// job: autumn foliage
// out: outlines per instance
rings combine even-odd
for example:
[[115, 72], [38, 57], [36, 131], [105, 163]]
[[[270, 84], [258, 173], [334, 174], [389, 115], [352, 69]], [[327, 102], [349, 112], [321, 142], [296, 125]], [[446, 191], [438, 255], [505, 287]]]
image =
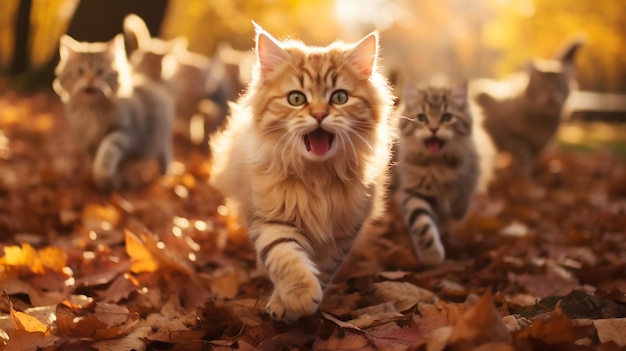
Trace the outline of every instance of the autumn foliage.
[[98, 192], [92, 182], [85, 157], [68, 134], [59, 101], [48, 92], [26, 97], [5, 91], [0, 98], [0, 285], [4, 292], [0, 302], [0, 350], [421, 350], [618, 350], [626, 347], [626, 246], [626, 177], [624, 160], [604, 149], [584, 153], [554, 148], [540, 160], [534, 179], [522, 181], [508, 173], [504, 164], [489, 194], [475, 197], [468, 220], [447, 227], [446, 245], [450, 256], [439, 268], [423, 269], [415, 258], [396, 207], [391, 203], [387, 216], [360, 241], [326, 294], [319, 313], [291, 325], [271, 321], [264, 309], [272, 284], [256, 267], [254, 254], [243, 229], [230, 217], [218, 193], [206, 184], [211, 169], [205, 153], [176, 135], [176, 159], [172, 174], [158, 180], [156, 166], [148, 163], [127, 167], [127, 184], [121, 192], [108, 195]]

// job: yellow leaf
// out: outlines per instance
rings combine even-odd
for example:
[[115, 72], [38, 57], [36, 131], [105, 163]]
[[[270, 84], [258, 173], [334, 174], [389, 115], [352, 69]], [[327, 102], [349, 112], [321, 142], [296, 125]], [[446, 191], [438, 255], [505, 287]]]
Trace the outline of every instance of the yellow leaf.
[[15, 328], [15, 329], [24, 331], [29, 332], [40, 332], [45, 333], [49, 330], [46, 326], [34, 317], [22, 312], [14, 310], [12, 303], [7, 294], [3, 295], [6, 297], [9, 305], [10, 316]]
[[125, 230], [126, 253], [131, 257], [132, 261], [130, 269], [132, 273], [149, 272], [155, 272], [159, 267], [158, 263], [140, 239], [135, 234], [128, 230]]

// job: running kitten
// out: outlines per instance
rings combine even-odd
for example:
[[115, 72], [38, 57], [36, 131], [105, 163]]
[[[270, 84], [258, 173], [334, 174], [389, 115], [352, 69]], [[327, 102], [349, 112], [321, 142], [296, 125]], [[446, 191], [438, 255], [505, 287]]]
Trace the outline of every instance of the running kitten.
[[123, 160], [155, 157], [158, 161], [161, 174], [165, 174], [172, 158], [171, 143], [171, 130], [174, 113], [174, 105], [166, 90], [160, 85], [139, 75], [132, 75], [126, 58], [122, 34], [105, 43], [88, 43], [78, 42], [68, 36], [62, 36], [60, 43], [60, 61], [55, 71], [56, 77], [53, 86], [65, 105], [69, 127], [78, 141], [93, 161], [92, 166], [92, 175], [97, 186], [105, 191], [119, 187], [118, 166]]
[[397, 168], [402, 212], [405, 223], [420, 261], [427, 266], [435, 266], [441, 263], [446, 255], [440, 239], [439, 225], [450, 219], [462, 219], [466, 214], [471, 197], [476, 187], [479, 174], [479, 161], [472, 134], [472, 117], [469, 109], [467, 95], [467, 82], [453, 88], [428, 88], [420, 91], [413, 86], [406, 86], [403, 93], [402, 116], [399, 121], [400, 134], [398, 143]]
[[382, 214], [391, 144], [391, 130], [387, 120], [392, 108], [392, 93], [377, 68], [378, 34], [372, 33], [356, 44], [335, 43], [325, 47], [310, 47], [295, 41], [280, 42], [257, 26], [256, 43], [257, 61], [251, 83], [246, 93], [232, 109], [232, 119], [224, 131], [211, 140], [214, 166], [210, 183], [225, 195], [240, 219], [247, 227], [259, 261], [274, 284], [274, 291], [266, 307], [269, 314], [275, 319], [292, 321], [316, 311], [322, 299], [324, 289], [348, 254], [357, 235], [366, 222]]
[[477, 107], [476, 112], [484, 116], [484, 128], [491, 137], [497, 149], [512, 154], [516, 166], [524, 175], [531, 175], [536, 158], [555, 135], [560, 124], [563, 107], [571, 89], [575, 86], [574, 77], [575, 55], [582, 43], [578, 40], [571, 45], [555, 60], [534, 60], [527, 65], [526, 70], [508, 80], [497, 82], [483, 78], [472, 82], [470, 90]]

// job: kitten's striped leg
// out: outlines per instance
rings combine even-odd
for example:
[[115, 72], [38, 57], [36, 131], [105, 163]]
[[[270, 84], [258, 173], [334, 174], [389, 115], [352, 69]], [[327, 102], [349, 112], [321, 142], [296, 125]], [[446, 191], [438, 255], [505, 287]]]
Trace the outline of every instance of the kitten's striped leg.
[[287, 223], [257, 220], [251, 227], [251, 238], [254, 243], [259, 260], [264, 267], [274, 285], [274, 290], [266, 308], [271, 317], [278, 320], [294, 321], [304, 315], [310, 315], [316, 312], [323, 297], [322, 289], [318, 278], [319, 272], [317, 266], [311, 260], [305, 248], [308, 244], [306, 237], [294, 226]]
[[158, 156], [158, 162], [160, 174], [163, 175], [167, 174], [170, 165], [172, 161], [172, 154], [171, 147], [167, 146], [168, 147], [164, 147], [160, 154]]
[[117, 186], [116, 173], [119, 165], [129, 145], [130, 141], [127, 135], [120, 131], [113, 131], [105, 136], [99, 145], [95, 155], [92, 167], [92, 170], [94, 181], [99, 188], [108, 191]]
[[420, 262], [427, 266], [437, 266], [445, 259], [445, 250], [441, 242], [436, 219], [431, 206], [426, 199], [418, 195], [405, 193], [402, 205], [402, 211], [406, 226]]

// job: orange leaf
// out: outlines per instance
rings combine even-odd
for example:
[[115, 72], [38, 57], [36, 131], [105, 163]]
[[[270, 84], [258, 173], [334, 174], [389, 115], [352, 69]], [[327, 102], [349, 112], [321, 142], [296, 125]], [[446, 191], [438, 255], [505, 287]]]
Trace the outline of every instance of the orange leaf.
[[4, 247], [4, 257], [0, 258], [0, 265], [16, 268], [24, 268], [33, 273], [37, 274], [41, 274], [45, 273], [46, 269], [52, 270], [56, 272], [61, 272], [66, 265], [66, 255], [62, 249], [54, 247], [47, 247], [37, 251], [30, 245], [25, 243], [24, 243], [20, 246], [8, 246]]
[[140, 239], [135, 234], [128, 230], [125, 230], [126, 253], [133, 259], [130, 269], [133, 273], [148, 272], [155, 272], [159, 267], [158, 263]]
[[15, 328], [15, 329], [24, 331], [29, 332], [39, 332], [46, 333], [48, 330], [47, 326], [46, 326], [34, 317], [22, 312], [15, 310], [11, 301], [7, 294], [3, 295], [7, 298], [8, 303], [10, 312], [10, 316]]

